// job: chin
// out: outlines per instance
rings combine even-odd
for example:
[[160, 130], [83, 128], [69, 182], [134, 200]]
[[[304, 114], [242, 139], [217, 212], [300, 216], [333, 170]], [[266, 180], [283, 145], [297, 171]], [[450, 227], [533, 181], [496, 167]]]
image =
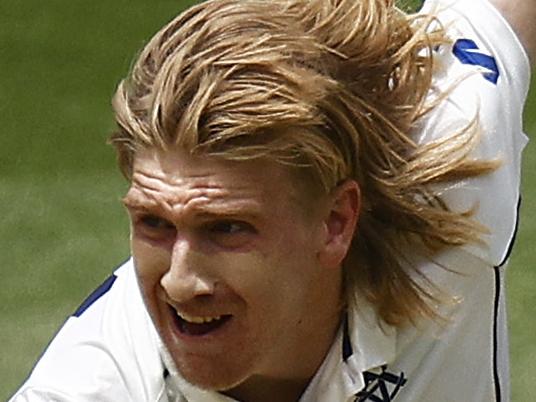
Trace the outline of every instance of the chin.
[[181, 359], [177, 361], [172, 355], [166, 347], [162, 343], [161, 347], [162, 357], [166, 367], [172, 376], [183, 380], [199, 388], [207, 390], [224, 392], [233, 389], [246, 381], [249, 377], [247, 369], [239, 368], [236, 364], [231, 367], [227, 364], [221, 365], [207, 365], [206, 361], [202, 362], [191, 360], [187, 362]]
[[203, 389], [215, 391], [226, 391], [236, 387], [246, 381], [249, 375], [242, 375], [234, 370], [232, 372], [223, 368], [217, 368], [213, 370], [204, 368], [203, 370], [191, 365], [185, 366], [178, 365], [178, 373], [189, 383]]

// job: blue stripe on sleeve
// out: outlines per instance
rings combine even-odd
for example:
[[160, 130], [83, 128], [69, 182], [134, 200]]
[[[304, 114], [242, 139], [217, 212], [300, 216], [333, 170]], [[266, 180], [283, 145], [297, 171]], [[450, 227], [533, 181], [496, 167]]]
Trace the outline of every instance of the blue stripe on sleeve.
[[79, 317], [96, 301], [110, 290], [117, 277], [113, 274], [105, 280], [98, 288], [91, 293], [74, 313], [73, 316], [75, 317]]

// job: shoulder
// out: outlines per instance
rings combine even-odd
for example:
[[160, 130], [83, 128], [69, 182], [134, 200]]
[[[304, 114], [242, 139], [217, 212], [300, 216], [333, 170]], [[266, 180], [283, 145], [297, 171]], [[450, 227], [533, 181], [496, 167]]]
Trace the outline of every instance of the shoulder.
[[422, 322], [413, 327], [397, 330], [396, 357], [390, 366], [390, 372], [403, 373], [406, 383], [400, 393], [400, 401], [416, 401], [447, 400], [495, 401], [508, 394], [509, 390], [506, 318], [504, 314], [504, 304], [503, 271], [498, 268], [493, 269], [484, 261], [472, 254], [459, 249], [452, 249], [426, 264], [422, 273], [434, 282], [433, 291], [434, 296], [449, 300], [441, 306], [440, 313], [443, 320]]
[[[379, 386], [397, 402], [420, 402], [440, 400], [481, 401], [500, 400], [500, 394], [508, 394], [508, 362], [506, 336], [506, 320], [504, 314], [504, 297], [501, 270], [490, 268], [485, 261], [460, 249], [451, 249], [420, 265], [421, 274], [414, 279], [439, 300], [443, 301], [438, 312], [444, 320], [423, 320], [405, 328], [396, 328], [383, 324], [378, 326], [378, 318], [372, 305], [358, 296], [348, 306], [348, 333], [350, 356], [344, 358], [339, 367], [352, 378], [353, 390], [364, 386], [360, 394], [368, 395], [371, 401], [375, 396], [384, 395]], [[340, 344], [336, 344], [336, 352], [346, 351]], [[337, 379], [329, 377], [331, 384]]]
[[[490, 235], [485, 237], [486, 246], [470, 246], [469, 250], [493, 266], [499, 265], [507, 258], [515, 233], [518, 217], [521, 153], [527, 141], [522, 129], [522, 114], [530, 80], [530, 71], [527, 57], [519, 41], [508, 24], [487, 0], [464, 1], [460, 0], [436, 0], [426, 2], [422, 12], [433, 14], [446, 31], [450, 42], [434, 50], [433, 59], [435, 71], [429, 101], [440, 100], [438, 105], [421, 122], [415, 131], [418, 142], [425, 143], [445, 138], [474, 124], [479, 134], [479, 142], [471, 157], [478, 159], [499, 161], [501, 167], [492, 174], [458, 182], [441, 189], [441, 195], [451, 209], [462, 212], [476, 210], [476, 220], [488, 228]], [[497, 215], [496, 210], [504, 211]]]
[[14, 397], [13, 401], [24, 400], [24, 395], [49, 395], [60, 400], [94, 401], [120, 401], [135, 400], [141, 397], [144, 400], [157, 400], [150, 395], [156, 395], [162, 387], [163, 381], [162, 375], [163, 370], [159, 355], [156, 334], [144, 306], [137, 284], [133, 264], [131, 260], [120, 267], [93, 292], [64, 324], [35, 366], [28, 380]]
[[497, 10], [486, 0], [475, 0], [471, 1], [457, 0], [428, 0], [422, 8], [421, 13], [434, 15], [440, 25], [444, 28], [451, 43], [448, 47], [454, 59], [436, 60], [437, 69], [453, 68], [452, 64], [440, 65], [450, 61], [456, 61], [457, 65], [465, 66], [465, 72], [471, 69], [479, 71], [481, 76], [487, 83], [489, 88], [500, 89], [507, 85], [514, 96], [525, 99], [530, 79], [530, 66], [528, 57], [519, 39], [509, 24]]

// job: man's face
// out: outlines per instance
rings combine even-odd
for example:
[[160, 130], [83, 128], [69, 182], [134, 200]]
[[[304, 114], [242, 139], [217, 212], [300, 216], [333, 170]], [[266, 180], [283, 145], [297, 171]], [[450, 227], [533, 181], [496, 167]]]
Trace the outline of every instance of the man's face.
[[181, 374], [190, 382], [205, 388], [223, 390], [260, 378], [283, 379], [298, 379], [312, 375], [322, 360], [332, 341], [340, 317], [341, 270], [324, 266], [318, 256], [324, 242], [326, 230], [321, 209], [306, 214], [300, 206], [299, 197], [287, 171], [274, 163], [262, 161], [246, 162], [227, 162], [207, 157], [193, 157], [180, 150], [166, 151], [149, 149], [138, 153], [134, 160], [132, 184], [125, 199], [132, 221], [132, 250], [140, 286], [149, 312], [160, 335]]

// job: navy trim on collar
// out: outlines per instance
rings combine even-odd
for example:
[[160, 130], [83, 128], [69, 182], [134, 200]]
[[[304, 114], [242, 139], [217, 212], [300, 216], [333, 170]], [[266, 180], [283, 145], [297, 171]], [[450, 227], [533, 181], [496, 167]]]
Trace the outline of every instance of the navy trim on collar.
[[350, 339], [349, 332], [348, 314], [345, 314], [345, 316], [343, 326], [342, 354], [343, 360], [344, 361], [346, 362], [349, 357], [353, 354], [353, 350]]

